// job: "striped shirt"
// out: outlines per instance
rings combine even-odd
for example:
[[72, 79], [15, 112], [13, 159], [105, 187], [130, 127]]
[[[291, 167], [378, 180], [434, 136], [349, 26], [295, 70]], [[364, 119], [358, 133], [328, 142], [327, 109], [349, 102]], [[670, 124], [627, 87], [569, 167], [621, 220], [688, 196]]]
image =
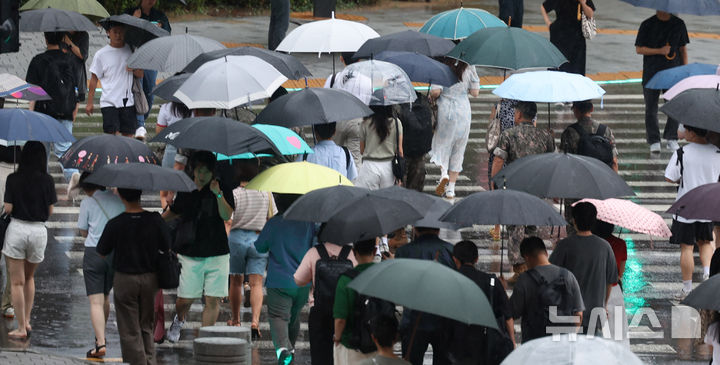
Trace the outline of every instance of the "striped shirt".
[[[263, 228], [268, 218], [269, 204], [271, 194], [254, 190], [249, 190], [242, 187], [237, 187], [233, 192], [235, 203], [235, 207], [232, 219], [231, 229], [241, 229], [253, 231], [261, 231]], [[278, 213], [273, 200], [272, 205], [273, 215]]]

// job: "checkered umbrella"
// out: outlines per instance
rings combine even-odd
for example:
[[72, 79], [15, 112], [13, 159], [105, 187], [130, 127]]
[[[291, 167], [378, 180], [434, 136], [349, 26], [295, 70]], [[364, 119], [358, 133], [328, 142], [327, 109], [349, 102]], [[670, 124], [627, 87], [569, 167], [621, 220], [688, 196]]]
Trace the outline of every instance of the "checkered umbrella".
[[588, 202], [594, 205], [597, 210], [597, 219], [628, 229], [635, 232], [643, 233], [654, 236], [667, 238], [671, 236], [671, 232], [662, 217], [658, 214], [629, 200], [611, 198], [606, 200], [588, 199], [584, 199], [574, 204], [581, 202]]
[[174, 73], [180, 71], [199, 55], [211, 51], [227, 48], [219, 42], [209, 38], [187, 34], [182, 34], [153, 39], [138, 48], [127, 61], [128, 67], [161, 71]]

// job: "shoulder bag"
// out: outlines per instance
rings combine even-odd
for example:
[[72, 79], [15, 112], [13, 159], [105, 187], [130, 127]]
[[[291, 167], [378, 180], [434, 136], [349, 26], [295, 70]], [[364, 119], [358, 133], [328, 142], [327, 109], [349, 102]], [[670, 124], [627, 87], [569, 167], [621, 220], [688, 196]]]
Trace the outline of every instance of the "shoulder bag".
[[142, 78], [136, 78], [133, 76], [132, 92], [136, 113], [138, 115], [143, 115], [149, 111], [149, 106], [142, 87]]
[[158, 287], [161, 289], [176, 289], [179, 285], [179, 281], [181, 266], [175, 252], [170, 249], [166, 250], [167, 251], [158, 250], [158, 255], [156, 261], [156, 273], [158, 281]]
[[11, 219], [10, 214], [6, 213], [3, 211], [0, 215], [0, 238], [2, 238], [0, 241], [0, 251], [4, 247], [5, 235]]
[[492, 153], [497, 146], [501, 132], [500, 111], [500, 101], [496, 105], [495, 110], [494, 117], [490, 119], [487, 129], [486, 139], [487, 151]]
[[405, 173], [405, 159], [399, 155], [399, 150], [400, 145], [399, 142], [399, 130], [397, 118], [393, 118], [395, 125], [396, 141], [396, 145], [395, 154], [392, 160], [392, 168], [393, 174], [397, 181], [403, 181]]
[[596, 23], [594, 18], [587, 18], [582, 9], [580, 4], [578, 4], [578, 9], [579, 17], [581, 21], [581, 27], [584, 38], [590, 40], [594, 38], [597, 34], [597, 30]]

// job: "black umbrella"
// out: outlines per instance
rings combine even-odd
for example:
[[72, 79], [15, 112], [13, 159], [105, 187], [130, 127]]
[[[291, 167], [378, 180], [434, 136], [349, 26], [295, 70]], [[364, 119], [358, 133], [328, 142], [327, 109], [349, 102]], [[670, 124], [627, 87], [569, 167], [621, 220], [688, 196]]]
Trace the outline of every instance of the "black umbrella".
[[720, 300], [718, 300], [718, 294], [720, 291], [720, 275], [717, 274], [712, 276], [707, 280], [703, 282], [689, 293], [688, 296], [680, 303], [698, 309], [703, 309], [720, 311]]
[[72, 145], [60, 159], [61, 164], [66, 168], [74, 168], [91, 172], [103, 165], [110, 164], [121, 164], [138, 162], [145, 163], [158, 164], [157, 158], [147, 145], [133, 138], [104, 134], [83, 138]]
[[377, 54], [383, 51], [402, 51], [419, 53], [431, 57], [444, 56], [453, 49], [455, 45], [451, 40], [445, 39], [432, 35], [410, 30], [407, 30], [367, 40], [358, 50], [353, 56], [353, 59], [368, 59]]
[[459, 226], [451, 222], [440, 221], [440, 219], [453, 205], [444, 199], [436, 196], [430, 196], [433, 202], [423, 218], [411, 224], [415, 227], [438, 228], [457, 230]]
[[150, 141], [166, 143], [181, 148], [195, 149], [215, 152], [230, 156], [247, 152], [254, 153], [272, 153], [280, 155], [278, 149], [267, 136], [258, 129], [241, 122], [226, 118], [218, 117], [197, 117], [183, 119], [170, 125]]
[[103, 186], [151, 191], [179, 191], [186, 192], [196, 190], [197, 186], [184, 172], [166, 168], [157, 165], [142, 163], [129, 163], [125, 164], [113, 164], [101, 166], [86, 178], [87, 182]]
[[201, 54], [191, 61], [181, 72], [191, 73], [196, 71], [200, 66], [209, 61], [232, 55], [248, 55], [257, 57], [269, 63], [281, 73], [289, 79], [300, 79], [307, 76], [313, 76], [310, 72], [298, 59], [291, 55], [255, 47], [237, 47], [212, 51]]
[[422, 213], [416, 210], [409, 204], [400, 200], [395, 200], [372, 195], [368, 193], [363, 196], [354, 199], [343, 208], [338, 211], [323, 225], [319, 237], [320, 241], [344, 244], [373, 238], [386, 234], [422, 218]]
[[346, 206], [354, 199], [365, 195], [371, 192], [367, 189], [358, 187], [339, 185], [315, 190], [308, 192], [297, 199], [286, 211], [283, 215], [285, 219], [320, 223], [325, 222], [331, 218], [338, 210]]
[[716, 132], [720, 132], [720, 122], [717, 117], [720, 113], [720, 87], [713, 89], [688, 89], [679, 94], [663, 105], [660, 110], [670, 117], [679, 121], [685, 125]]
[[374, 113], [355, 96], [343, 90], [319, 88], [307, 88], [301, 91], [290, 93], [279, 98], [268, 104], [257, 116], [254, 123], [273, 124], [288, 127], [295, 127], [349, 120], [368, 116]]
[[112, 23], [120, 23], [126, 25], [125, 37], [124, 38], [126, 43], [135, 47], [139, 47], [145, 43], [155, 38], [171, 35], [170, 33], [154, 24], [149, 21], [126, 14], [119, 15], [114, 15], [99, 21], [99, 22], [107, 31]]
[[699, 186], [687, 192], [670, 207], [666, 212], [674, 214], [687, 219], [698, 219], [711, 220], [716, 222], [720, 220], [720, 210], [716, 208], [720, 207], [720, 183], [712, 183]]
[[498, 186], [529, 193], [539, 197], [548, 198], [564, 198], [577, 199], [588, 198], [601, 199], [614, 198], [634, 195], [633, 191], [621, 177], [604, 163], [591, 157], [562, 153], [546, 153], [527, 156], [514, 161], [496, 174], [493, 180]]
[[30, 10], [22, 12], [19, 24], [19, 30], [22, 32], [54, 32], [77, 31], [96, 31], [98, 28], [85, 16], [77, 12], [51, 8], [45, 8], [47, 9]]
[[156, 85], [152, 91], [153, 95], [163, 98], [165, 100], [178, 103], [183, 103], [173, 95], [192, 74], [187, 73], [185, 74], [178, 74], [170, 77], [164, 80], [160, 83]]
[[429, 211], [436, 201], [434, 196], [414, 190], [398, 186], [393, 186], [372, 191], [369, 194], [390, 199], [401, 200], [407, 203], [417, 210], [421, 213], [424, 214]]

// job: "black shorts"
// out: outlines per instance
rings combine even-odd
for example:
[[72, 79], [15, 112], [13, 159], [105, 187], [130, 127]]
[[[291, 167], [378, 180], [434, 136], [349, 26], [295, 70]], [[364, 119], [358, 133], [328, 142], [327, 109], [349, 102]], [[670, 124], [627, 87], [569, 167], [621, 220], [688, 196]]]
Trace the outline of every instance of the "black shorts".
[[85, 251], [83, 259], [83, 275], [85, 283], [87, 295], [100, 294], [108, 295], [112, 289], [114, 276], [114, 272], [112, 268], [112, 253], [104, 258], [103, 258], [98, 254], [95, 247], [85, 247]]
[[685, 223], [674, 220], [672, 222], [671, 231], [672, 235], [669, 242], [673, 244], [678, 244], [695, 245], [699, 241], [713, 241], [713, 222], [705, 222]]
[[137, 128], [137, 121], [135, 108], [133, 105], [128, 107], [123, 107], [119, 108], [111, 107], [105, 107], [101, 108], [101, 111], [103, 119], [103, 132], [106, 133], [113, 134], [119, 132], [122, 134], [134, 134]]

